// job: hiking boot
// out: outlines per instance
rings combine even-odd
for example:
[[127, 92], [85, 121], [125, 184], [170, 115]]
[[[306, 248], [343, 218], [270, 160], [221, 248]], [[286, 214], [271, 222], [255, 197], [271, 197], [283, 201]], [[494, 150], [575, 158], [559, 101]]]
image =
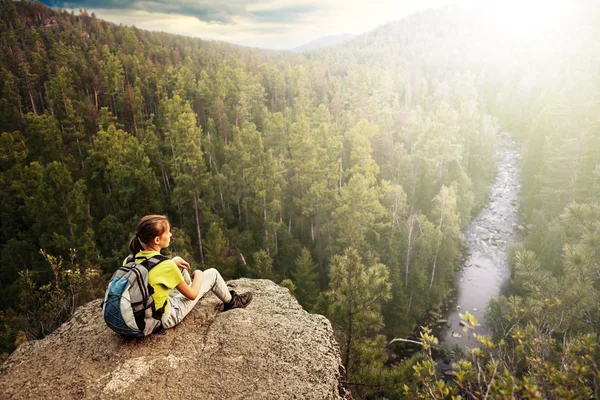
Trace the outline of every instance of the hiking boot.
[[241, 293], [243, 294], [238, 294], [234, 291], [230, 289], [231, 299], [228, 303], [224, 303], [223, 311], [227, 311], [231, 309], [238, 308], [245, 308], [252, 300], [253, 296], [251, 292]]

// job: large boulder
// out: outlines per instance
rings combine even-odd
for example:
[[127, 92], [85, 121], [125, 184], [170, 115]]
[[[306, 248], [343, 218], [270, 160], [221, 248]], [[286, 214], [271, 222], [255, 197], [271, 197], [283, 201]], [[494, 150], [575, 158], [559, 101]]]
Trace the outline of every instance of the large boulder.
[[69, 321], [43, 340], [27, 342], [19, 347], [2, 366], [0, 372], [0, 399], [149, 399], [338, 399], [351, 397], [342, 385], [342, 369], [338, 345], [334, 339], [331, 324], [325, 317], [305, 312], [287, 290], [267, 280], [240, 279], [228, 283], [240, 292], [251, 290], [255, 298], [247, 308], [220, 312], [220, 301], [211, 293], [205, 296], [179, 326], [141, 339], [124, 340], [105, 326], [98, 299], [80, 307]]

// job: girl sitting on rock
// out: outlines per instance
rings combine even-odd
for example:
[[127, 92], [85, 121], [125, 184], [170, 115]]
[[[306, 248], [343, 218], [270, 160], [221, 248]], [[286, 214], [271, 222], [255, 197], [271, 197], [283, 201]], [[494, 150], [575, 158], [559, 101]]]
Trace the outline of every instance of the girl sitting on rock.
[[[212, 267], [204, 271], [194, 270], [191, 279], [188, 271], [190, 267], [189, 263], [181, 257], [177, 256], [169, 260], [162, 261], [148, 272], [148, 281], [154, 290], [153, 297], [156, 309], [160, 310], [164, 305], [164, 311], [161, 319], [164, 329], [171, 328], [180, 323], [200, 299], [210, 290], [224, 303], [223, 310], [246, 307], [252, 301], [252, 292], [238, 294], [234, 291], [229, 289], [218, 271]], [[171, 237], [170, 224], [166, 216], [158, 215], [148, 215], [141, 218], [137, 225], [136, 232], [130, 241], [129, 247], [137, 262], [159, 255], [161, 250], [169, 246]], [[172, 289], [178, 290], [170, 293]]]

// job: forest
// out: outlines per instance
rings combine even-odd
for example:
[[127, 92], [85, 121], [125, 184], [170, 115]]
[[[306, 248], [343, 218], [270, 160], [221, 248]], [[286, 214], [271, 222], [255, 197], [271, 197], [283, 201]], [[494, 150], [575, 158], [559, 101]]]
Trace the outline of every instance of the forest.
[[[167, 214], [174, 228], [169, 252], [186, 258], [196, 269], [217, 268], [227, 280], [242, 277], [270, 279], [288, 288], [307, 311], [323, 314], [331, 321], [340, 347], [347, 383], [356, 398], [600, 398], [600, 204], [600, 6], [590, 1], [575, 1], [573, 13], [538, 41], [484, 29], [495, 21], [492, 11], [451, 7], [425, 11], [383, 26], [341, 45], [300, 54], [256, 49], [114, 25], [82, 10], [78, 13], [53, 10], [35, 2], [0, 1], [0, 352], [3, 360], [22, 342], [43, 338], [67, 320], [77, 306], [103, 294], [107, 280], [128, 254], [127, 244], [141, 215]], [[487, 201], [489, 188], [496, 175], [496, 140], [502, 131], [510, 131], [523, 148], [521, 204], [522, 218], [531, 229], [511, 250], [511, 281], [506, 293], [491, 304], [483, 322], [466, 317], [469, 329], [485, 323], [493, 335], [477, 337], [481, 346], [456, 358], [450, 381], [439, 372], [436, 362], [437, 340], [423, 321], [446, 302], [462, 262], [464, 227]], [[422, 351], [410, 357], [398, 358], [392, 338], [412, 336], [422, 343]]]

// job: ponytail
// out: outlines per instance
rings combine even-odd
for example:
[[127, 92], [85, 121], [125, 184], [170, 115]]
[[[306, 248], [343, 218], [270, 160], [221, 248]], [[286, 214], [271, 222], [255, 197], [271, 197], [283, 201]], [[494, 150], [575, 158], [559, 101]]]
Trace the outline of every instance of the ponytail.
[[137, 232], [131, 239], [129, 243], [129, 248], [132, 253], [134, 255], [143, 250], [143, 248], [138, 235]]
[[162, 215], [147, 215], [140, 219], [137, 225], [135, 234], [131, 239], [129, 243], [129, 249], [134, 255], [143, 250], [147, 244], [151, 243], [154, 238], [161, 235], [169, 229], [169, 222], [167, 217]]

